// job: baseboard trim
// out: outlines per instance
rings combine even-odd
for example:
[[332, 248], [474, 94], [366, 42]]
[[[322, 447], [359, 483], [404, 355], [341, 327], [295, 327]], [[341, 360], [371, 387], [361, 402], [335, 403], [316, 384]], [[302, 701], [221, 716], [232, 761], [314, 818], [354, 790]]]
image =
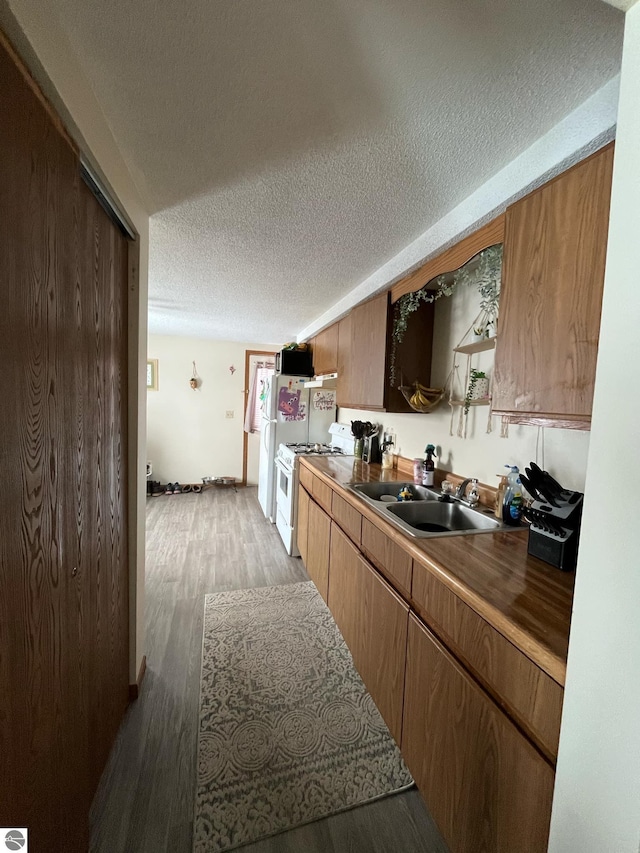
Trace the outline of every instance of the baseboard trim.
[[134, 701], [138, 698], [141, 686], [146, 670], [146, 654], [142, 659], [137, 680], [135, 683], [129, 685], [129, 700]]

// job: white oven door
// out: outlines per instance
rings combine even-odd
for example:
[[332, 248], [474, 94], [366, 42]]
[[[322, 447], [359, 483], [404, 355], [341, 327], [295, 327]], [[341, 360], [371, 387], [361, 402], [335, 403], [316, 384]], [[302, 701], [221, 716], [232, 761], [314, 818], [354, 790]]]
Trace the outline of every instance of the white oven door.
[[278, 511], [287, 525], [294, 527], [295, 496], [294, 479], [294, 471], [284, 464], [280, 459], [276, 459], [276, 502]]

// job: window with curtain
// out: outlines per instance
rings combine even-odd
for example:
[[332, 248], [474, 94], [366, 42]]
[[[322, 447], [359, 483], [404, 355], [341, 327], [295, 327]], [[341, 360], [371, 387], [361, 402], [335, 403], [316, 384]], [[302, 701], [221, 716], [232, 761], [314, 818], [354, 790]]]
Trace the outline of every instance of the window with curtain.
[[260, 431], [262, 412], [262, 407], [266, 386], [265, 382], [269, 375], [275, 368], [275, 361], [272, 359], [263, 359], [256, 362], [254, 367], [246, 413], [244, 430], [249, 433], [255, 433]]

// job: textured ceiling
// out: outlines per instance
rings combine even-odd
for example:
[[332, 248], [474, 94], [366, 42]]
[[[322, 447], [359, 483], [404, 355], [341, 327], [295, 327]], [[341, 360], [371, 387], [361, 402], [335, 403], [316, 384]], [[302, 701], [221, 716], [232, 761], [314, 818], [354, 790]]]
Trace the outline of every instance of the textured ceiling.
[[65, 30], [151, 212], [150, 328], [153, 332], [278, 343], [290, 339], [475, 190], [618, 72], [624, 15], [598, 0], [271, 0], [135, 0], [50, 0], [49, 8]]

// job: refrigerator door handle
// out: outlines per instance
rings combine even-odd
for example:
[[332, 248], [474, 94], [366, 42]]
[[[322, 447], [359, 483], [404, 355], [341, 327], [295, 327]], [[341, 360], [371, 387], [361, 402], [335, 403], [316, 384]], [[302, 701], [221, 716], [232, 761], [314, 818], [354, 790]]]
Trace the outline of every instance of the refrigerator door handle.
[[262, 432], [263, 440], [263, 445], [266, 453], [268, 451], [268, 445], [267, 438], [271, 425], [278, 422], [274, 419], [264, 419], [265, 423], [265, 427]]

